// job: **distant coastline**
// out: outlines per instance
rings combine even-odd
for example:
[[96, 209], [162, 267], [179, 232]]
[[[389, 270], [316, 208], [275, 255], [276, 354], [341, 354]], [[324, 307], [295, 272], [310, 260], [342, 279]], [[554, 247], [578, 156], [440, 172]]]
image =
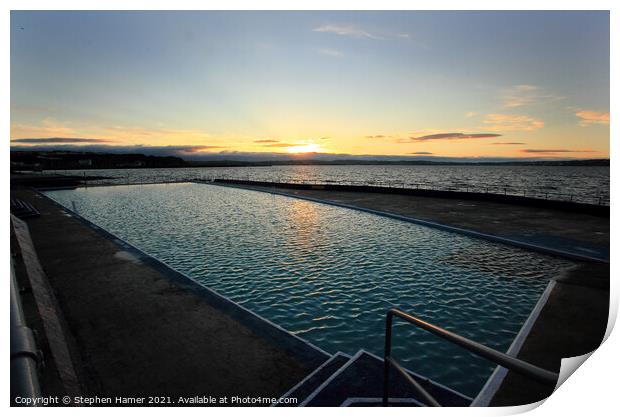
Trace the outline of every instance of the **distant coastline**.
[[293, 159], [277, 159], [265, 161], [258, 160], [254, 161], [229, 159], [215, 160], [186, 160], [177, 156], [156, 156], [141, 154], [129, 154], [86, 152], [47, 151], [11, 151], [11, 170], [73, 170], [96, 169], [183, 168], [212, 167], [241, 167], [318, 165], [323, 166], [358, 165], [449, 166], [610, 166], [610, 159], [541, 160], [511, 161], [480, 161], [411, 159], [397, 159], [393, 156], [388, 159], [373, 159], [368, 157], [335, 159], [306, 157]]
[[610, 159], [585, 159], [583, 160], [531, 161], [482, 162], [442, 161], [414, 160], [296, 160], [292, 160], [261, 162], [252, 163], [237, 161], [213, 161], [199, 162], [189, 161], [189, 166], [196, 167], [223, 166], [267, 166], [290, 165], [409, 165], [422, 166], [426, 165], [465, 166], [610, 166]]

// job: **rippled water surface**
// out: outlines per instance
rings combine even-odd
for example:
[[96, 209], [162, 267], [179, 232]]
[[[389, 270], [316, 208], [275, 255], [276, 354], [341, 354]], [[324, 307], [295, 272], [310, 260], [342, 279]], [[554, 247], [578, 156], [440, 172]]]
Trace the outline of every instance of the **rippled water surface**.
[[[528, 316], [550, 279], [571, 263], [565, 261], [485, 241], [357, 211], [259, 192], [201, 184], [162, 184], [104, 187], [70, 190], [48, 191], [47, 195], [91, 221], [200, 282], [330, 352], [342, 351], [351, 354], [362, 348], [382, 356], [385, 313], [389, 307], [396, 306], [487, 345], [505, 351]], [[410, 326], [398, 323], [395, 332], [394, 355], [411, 369], [470, 395], [477, 393], [494, 368], [491, 364]]]
[[132, 183], [189, 180], [200, 178], [228, 178], [249, 179], [261, 181], [306, 181], [326, 183], [345, 183], [401, 187], [486, 192], [563, 200], [569, 200], [595, 204], [609, 204], [610, 167], [584, 166], [424, 166], [368, 165], [323, 166], [311, 165], [309, 166], [276, 166], [254, 167], [129, 169], [71, 171], [57, 171], [69, 175], [83, 174], [108, 178], [91, 182], [96, 183]]

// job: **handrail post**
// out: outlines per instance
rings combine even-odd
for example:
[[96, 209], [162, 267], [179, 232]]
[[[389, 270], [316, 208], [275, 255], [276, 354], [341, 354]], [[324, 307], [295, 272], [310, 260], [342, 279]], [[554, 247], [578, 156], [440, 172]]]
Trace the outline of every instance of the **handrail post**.
[[392, 310], [389, 310], [386, 317], [385, 343], [384, 352], [384, 376], [383, 399], [383, 406], [388, 408], [389, 388], [389, 371], [390, 365], [388, 359], [391, 355], [391, 347], [392, 327], [393, 315]]

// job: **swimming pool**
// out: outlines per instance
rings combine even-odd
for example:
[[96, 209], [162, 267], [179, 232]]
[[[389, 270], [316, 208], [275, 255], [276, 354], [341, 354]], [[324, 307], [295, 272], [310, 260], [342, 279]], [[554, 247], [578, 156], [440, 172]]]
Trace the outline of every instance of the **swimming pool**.
[[[329, 352], [341, 351], [352, 355], [361, 348], [382, 356], [385, 312], [395, 306], [484, 344], [505, 351], [530, 313], [550, 279], [572, 263], [567, 261], [495, 243], [358, 211], [260, 192], [205, 184], [185, 183], [84, 188], [69, 190], [46, 191], [46, 195], [92, 222], [201, 283]], [[393, 355], [404, 365], [417, 372], [469, 395], [475, 395], [493, 370], [494, 365], [403, 322], [395, 326]]]

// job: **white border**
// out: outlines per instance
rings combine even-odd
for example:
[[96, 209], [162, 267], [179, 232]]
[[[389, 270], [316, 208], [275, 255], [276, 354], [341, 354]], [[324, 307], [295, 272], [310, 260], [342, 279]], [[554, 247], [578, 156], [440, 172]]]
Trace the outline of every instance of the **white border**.
[[[232, 10], [247, 9], [346, 10], [351, 9], [378, 10], [382, 9], [419, 10], [575, 10], [611, 10], [611, 36], [612, 40], [611, 61], [611, 114], [614, 122], [618, 113], [614, 99], [618, 97], [618, 87], [613, 75], [618, 73], [618, 66], [617, 28], [620, 23], [620, 3], [613, 0], [594, 0], [586, 1], [566, 0], [561, 2], [550, 0], [504, 0], [500, 1], [480, 0], [461, 1], [457, 0], [441, 1], [420, 0], [413, 2], [402, 0], [387, 0], [379, 1], [298, 0], [294, 2], [283, 0], [264, 0], [259, 3], [249, 0], [210, 1], [180, 0], [173, 2], [152, 1], [111, 0], [104, 2], [86, 2], [74, 0], [59, 0], [52, 2], [41, 0], [5, 0], [5, 13], [0, 14], [4, 37], [2, 54], [8, 62], [10, 44], [9, 35], [9, 9], [162, 9], [223, 9]], [[551, 414], [581, 416], [585, 414], [598, 414], [605, 415], [617, 408], [616, 399], [617, 395], [615, 375], [620, 373], [619, 360], [617, 352], [620, 348], [620, 338], [611, 332], [616, 319], [618, 307], [618, 284], [612, 279], [611, 288], [610, 317], [605, 342], [579, 372], [550, 397], [544, 406], [532, 412], [539, 416]], [[487, 408], [457, 409], [458, 416], [505, 415], [528, 411], [535, 407], [513, 407], [509, 408]], [[361, 416], [373, 415], [377, 413], [408, 416], [412, 411], [407, 408], [376, 409], [368, 408], [357, 408], [355, 412]], [[618, 187], [613, 180], [611, 184], [612, 207], [611, 224], [611, 253], [613, 258], [616, 246], [615, 233], [618, 229], [615, 213], [615, 198]], [[10, 95], [5, 93], [2, 103], [5, 132], [9, 132], [10, 120]], [[132, 414], [132, 409], [89, 408], [88, 413], [107, 416], [111, 412]], [[290, 408], [255, 409], [251, 411], [260, 417], [280, 413], [290, 415]], [[438, 410], [423, 408], [415, 411], [422, 414], [455, 415], [450, 409]], [[44, 412], [55, 416], [81, 412], [85, 410], [66, 409], [48, 409]], [[248, 410], [217, 408], [208, 411], [220, 415], [234, 415]], [[9, 253], [9, 222], [6, 220], [3, 245], [4, 253]], [[6, 92], [10, 90], [9, 64], [5, 64], [3, 73]], [[2, 154], [3, 167], [9, 167], [9, 147], [5, 145]], [[4, 393], [9, 391], [9, 370], [5, 360], [5, 378], [3, 383]], [[170, 409], [150, 409], [149, 413], [162, 416], [170, 414]], [[9, 179], [5, 172], [2, 185], [5, 196], [9, 194]], [[320, 413], [333, 414], [350, 411], [345, 409], [321, 409]], [[611, 155], [618, 155], [620, 142], [614, 140], [611, 144]], [[198, 409], [183, 409], [184, 413], [202, 415], [206, 410]], [[311, 409], [297, 409], [297, 413], [311, 415], [318, 411]], [[1, 260], [5, 271], [9, 271], [9, 258], [5, 255]], [[610, 276], [619, 276], [617, 266], [612, 262]], [[611, 137], [619, 138], [616, 126], [612, 120]], [[37, 411], [10, 409], [11, 413], [27, 414]], [[9, 322], [7, 318], [4, 322], [4, 335], [9, 333]], [[9, 351], [8, 343], [4, 343], [2, 348], [6, 358]], [[611, 172], [614, 177], [615, 165], [612, 159]]]

